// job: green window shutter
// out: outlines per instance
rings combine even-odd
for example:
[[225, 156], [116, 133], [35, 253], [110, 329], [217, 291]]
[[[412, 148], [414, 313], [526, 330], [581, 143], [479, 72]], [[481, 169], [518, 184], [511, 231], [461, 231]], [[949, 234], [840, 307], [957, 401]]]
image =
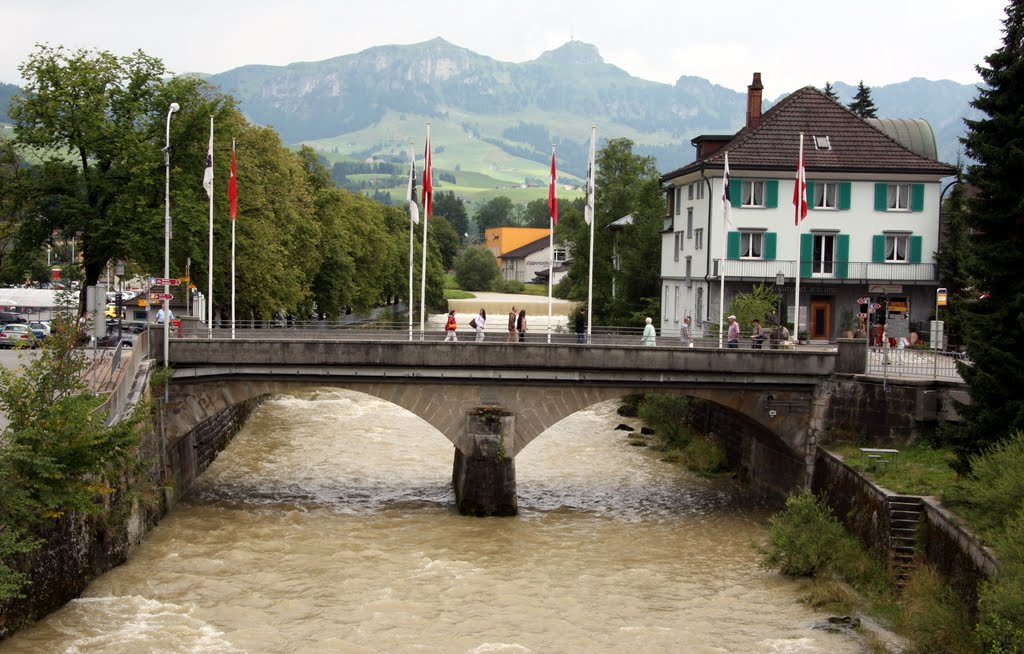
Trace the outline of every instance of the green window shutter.
[[885, 263], [885, 236], [882, 234], [872, 235], [872, 263]]
[[766, 208], [776, 208], [778, 205], [778, 180], [767, 180], [765, 184], [766, 192], [765, 204]]
[[875, 183], [875, 211], [886, 211], [888, 206], [888, 183]]
[[766, 232], [764, 235], [764, 260], [776, 260], [777, 240], [777, 234], [773, 232]]
[[814, 194], [815, 182], [812, 180], [808, 180], [806, 183], [806, 194], [808, 206], [810, 210], [814, 210], [814, 200], [815, 196]]
[[736, 208], [741, 207], [742, 191], [743, 184], [742, 179], [739, 179], [730, 177], [729, 183], [730, 187], [730, 200], [732, 207]]
[[915, 212], [921, 212], [924, 208], [924, 184], [912, 184], [911, 195], [911, 210]]
[[813, 235], [809, 233], [804, 233], [800, 235], [800, 260], [799, 264], [800, 274], [801, 278], [807, 278], [811, 277], [812, 271], [813, 243]]
[[736, 231], [730, 231], [727, 235], [727, 259], [740, 259], [740, 232]]
[[852, 196], [851, 182], [839, 182], [839, 199], [838, 206], [839, 210], [849, 210], [851, 207], [851, 194]]
[[909, 263], [921, 263], [922, 247], [922, 236], [911, 236], [909, 239]]
[[837, 234], [836, 255], [837, 262], [836, 265], [836, 277], [844, 279], [848, 277], [849, 271], [849, 234]]

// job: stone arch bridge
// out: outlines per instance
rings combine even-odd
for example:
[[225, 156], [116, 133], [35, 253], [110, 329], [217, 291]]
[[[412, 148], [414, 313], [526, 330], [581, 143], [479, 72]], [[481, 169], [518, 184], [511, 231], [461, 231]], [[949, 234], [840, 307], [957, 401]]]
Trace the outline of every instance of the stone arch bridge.
[[[257, 397], [317, 386], [345, 388], [373, 395], [405, 408], [436, 428], [455, 445], [455, 497], [463, 513], [506, 514], [515, 512], [514, 457], [535, 438], [563, 418], [594, 403], [635, 393], [664, 392], [701, 398], [731, 410], [763, 441], [764, 449], [802, 467], [812, 464], [815, 420], [821, 415], [821, 385], [835, 370], [837, 355], [833, 350], [784, 351], [621, 346], [377, 341], [175, 339], [167, 355], [174, 372], [162, 411], [163, 450], [178, 458], [192, 455], [197, 431]], [[808, 472], [788, 470], [785, 478], [805, 479]], [[191, 466], [193, 476], [203, 464], [198, 462]]]

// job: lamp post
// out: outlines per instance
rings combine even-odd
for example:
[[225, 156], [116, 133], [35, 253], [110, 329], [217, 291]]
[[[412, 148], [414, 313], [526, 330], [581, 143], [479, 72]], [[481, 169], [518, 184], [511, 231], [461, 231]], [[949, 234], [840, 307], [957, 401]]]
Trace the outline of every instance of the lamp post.
[[163, 321], [164, 326], [163, 333], [163, 348], [164, 368], [168, 367], [169, 331], [170, 326], [169, 313], [169, 302], [167, 298], [170, 292], [169, 277], [169, 254], [171, 227], [169, 205], [170, 150], [170, 123], [173, 113], [179, 110], [179, 104], [172, 102], [169, 107], [166, 120], [166, 132], [164, 153], [165, 157], [165, 221], [164, 248], [165, 252], [164, 263], [164, 276], [165, 282], [164, 297], [162, 301]]
[[776, 332], [776, 341], [781, 340], [782, 321], [781, 310], [782, 289], [785, 284], [785, 275], [781, 270], [777, 272], [775, 279], [775, 285], [777, 289], [777, 293]]

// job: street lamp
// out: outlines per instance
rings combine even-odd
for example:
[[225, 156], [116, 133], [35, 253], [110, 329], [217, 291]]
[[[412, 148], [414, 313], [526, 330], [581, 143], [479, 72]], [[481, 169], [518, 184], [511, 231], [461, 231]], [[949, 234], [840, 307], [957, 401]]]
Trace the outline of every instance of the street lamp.
[[169, 314], [170, 315], [168, 298], [170, 293], [169, 276], [169, 254], [171, 227], [169, 205], [170, 150], [170, 123], [173, 113], [179, 110], [180, 106], [176, 103], [172, 102], [167, 113], [165, 146], [164, 150], [165, 158], [165, 221], [164, 248], [165, 252], [164, 263], [164, 278], [165, 282], [164, 297], [162, 301], [163, 321], [164, 325], [163, 334], [163, 344], [164, 368], [168, 367], [169, 330], [170, 326]]

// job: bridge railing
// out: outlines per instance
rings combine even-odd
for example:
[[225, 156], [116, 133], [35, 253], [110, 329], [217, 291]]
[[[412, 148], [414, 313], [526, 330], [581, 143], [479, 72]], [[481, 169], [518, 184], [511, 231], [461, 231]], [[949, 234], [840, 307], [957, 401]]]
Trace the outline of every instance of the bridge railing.
[[938, 351], [930, 349], [902, 348], [872, 346], [868, 348], [866, 370], [867, 374], [894, 378], [933, 379], [959, 382], [963, 381], [957, 369], [957, 362], [971, 363], [961, 353]]
[[[380, 322], [292, 321], [281, 320], [257, 321], [236, 321], [234, 329], [227, 323], [218, 323], [212, 330], [204, 323], [188, 323], [171, 332], [173, 338], [204, 338], [254, 340], [366, 340], [389, 341], [444, 341], [446, 333], [441, 326], [433, 326], [420, 332], [418, 324], [410, 331], [407, 322]], [[597, 345], [641, 346], [642, 327], [593, 326], [588, 343]], [[508, 335], [503, 318], [485, 330], [484, 343], [504, 343]], [[561, 326], [550, 333], [550, 344], [577, 344], [579, 339], [573, 330]], [[749, 332], [741, 333], [741, 347], [755, 349], [780, 349], [783, 345], [768, 337], [755, 348]], [[549, 335], [545, 325], [526, 332], [525, 343], [532, 344], [549, 343]], [[657, 335], [657, 346], [681, 346], [678, 331], [673, 328]], [[718, 348], [718, 337], [714, 334], [693, 336], [694, 347]], [[457, 342], [473, 342], [476, 338], [475, 331], [466, 325], [456, 331]]]

